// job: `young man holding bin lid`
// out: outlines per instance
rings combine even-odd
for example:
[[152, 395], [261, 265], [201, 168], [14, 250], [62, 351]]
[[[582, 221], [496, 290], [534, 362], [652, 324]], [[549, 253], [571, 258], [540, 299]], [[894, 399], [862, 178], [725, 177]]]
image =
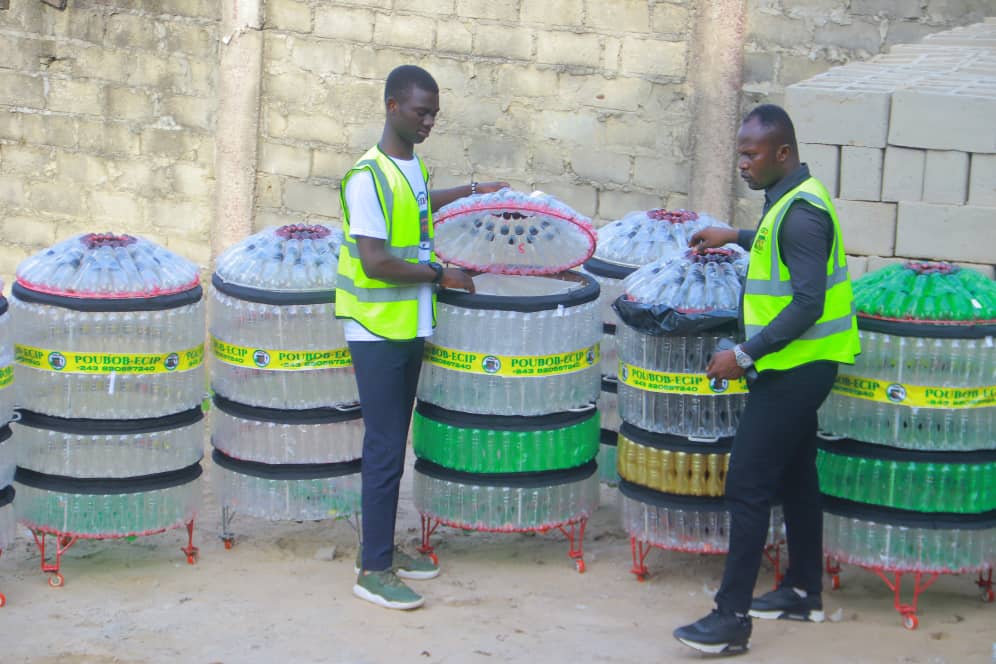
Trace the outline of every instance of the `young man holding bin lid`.
[[[715, 354], [707, 368], [709, 378], [740, 379], [750, 367], [756, 371], [734, 441], [724, 490], [731, 516], [730, 545], [714, 611], [699, 621], [676, 629], [673, 635], [684, 644], [710, 654], [733, 654], [748, 649], [753, 617], [822, 621], [822, 514], [816, 466], [817, 411], [833, 385], [839, 364], [852, 364], [860, 349], [850, 281], [839, 221], [828, 192], [800, 161], [792, 122], [782, 107], [762, 104], [748, 113], [737, 134], [738, 170], [750, 188], [765, 190], [764, 214], [755, 232], [710, 227], [693, 235], [690, 245], [700, 251], [734, 241], [750, 251], [750, 261], [740, 309], [746, 342]], [[780, 500], [785, 518], [790, 565], [779, 588], [751, 600], [769, 527], [771, 505]]]
[[425, 600], [400, 579], [429, 579], [439, 575], [439, 567], [427, 557], [413, 557], [394, 547], [395, 522], [408, 433], [426, 337], [431, 336], [435, 322], [435, 287], [474, 290], [472, 278], [460, 269], [445, 268], [434, 261], [431, 211], [464, 196], [495, 191], [509, 185], [500, 182], [478, 183], [429, 192], [427, 168], [413, 150], [428, 137], [439, 111], [439, 87], [431, 75], [422, 68], [406, 64], [391, 71], [385, 84], [385, 123], [380, 141], [363, 155], [343, 178], [341, 192], [345, 239], [340, 253], [336, 295], [336, 316], [346, 319], [345, 332], [355, 370], [365, 427], [361, 476], [362, 542], [357, 561], [357, 580], [352, 591], [359, 597], [389, 609], [415, 609]]

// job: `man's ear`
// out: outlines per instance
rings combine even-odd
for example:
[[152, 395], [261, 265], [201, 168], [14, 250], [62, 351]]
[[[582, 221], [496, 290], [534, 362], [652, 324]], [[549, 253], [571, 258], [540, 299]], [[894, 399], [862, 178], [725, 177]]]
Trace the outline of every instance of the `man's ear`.
[[396, 112], [398, 104], [397, 100], [393, 97], [388, 97], [386, 101], [386, 108], [387, 112]]
[[790, 145], [786, 144], [782, 144], [777, 148], [776, 153], [776, 159], [779, 163], [786, 161], [791, 154], [791, 149]]

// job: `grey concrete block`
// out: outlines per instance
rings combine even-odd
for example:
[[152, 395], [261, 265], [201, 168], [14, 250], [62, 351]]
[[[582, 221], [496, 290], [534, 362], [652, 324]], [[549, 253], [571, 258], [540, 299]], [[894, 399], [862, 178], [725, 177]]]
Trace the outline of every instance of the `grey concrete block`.
[[814, 143], [799, 143], [800, 160], [808, 165], [811, 174], [822, 182], [832, 196], [837, 196], [840, 164], [840, 147], [836, 145], [829, 145]]
[[970, 172], [968, 198], [968, 203], [972, 205], [987, 206], [996, 208], [996, 155], [972, 154], [970, 162]]
[[894, 202], [901, 201], [920, 201], [922, 196], [925, 161], [925, 151], [898, 147], [890, 145], [885, 151], [881, 200]]
[[996, 263], [996, 243], [991, 240], [996, 227], [996, 209], [990, 207], [942, 205], [914, 202], [900, 202], [898, 206], [897, 237], [895, 255], [912, 258], [957, 261], [986, 264]]
[[944, 204], [965, 204], [967, 195], [969, 176], [969, 153], [957, 151], [944, 151], [928, 150], [926, 156], [922, 198], [924, 202]]
[[896, 205], [891, 203], [851, 201], [838, 199], [833, 201], [840, 223], [845, 248], [848, 254], [893, 256], [896, 240]]
[[881, 200], [883, 160], [883, 150], [878, 148], [871, 148], [851, 146], [843, 146], [841, 150], [840, 189], [840, 197], [844, 199], [862, 201], [877, 201]]

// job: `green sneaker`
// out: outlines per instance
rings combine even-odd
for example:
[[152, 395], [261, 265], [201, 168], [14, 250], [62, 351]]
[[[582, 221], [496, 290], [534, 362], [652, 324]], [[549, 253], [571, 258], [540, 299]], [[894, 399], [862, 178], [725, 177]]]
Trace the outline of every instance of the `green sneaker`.
[[358, 574], [356, 583], [353, 588], [353, 594], [360, 598], [386, 608], [406, 610], [418, 608], [424, 604], [424, 598], [402, 582], [394, 572], [390, 570], [384, 571], [362, 572]]
[[[393, 554], [393, 564], [391, 569], [401, 578], [412, 580], [425, 580], [437, 577], [440, 573], [440, 569], [437, 563], [427, 556], [414, 557], [406, 553], [399, 547], [395, 547]], [[362, 547], [359, 547], [353, 571], [359, 574], [362, 562]]]

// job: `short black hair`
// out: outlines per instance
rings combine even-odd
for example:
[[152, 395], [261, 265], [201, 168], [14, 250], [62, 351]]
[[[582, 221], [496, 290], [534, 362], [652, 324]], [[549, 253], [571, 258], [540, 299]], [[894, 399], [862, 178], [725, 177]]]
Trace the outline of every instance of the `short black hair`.
[[746, 124], [750, 119], [756, 119], [760, 125], [773, 134], [778, 144], [788, 144], [798, 155], [798, 147], [793, 124], [788, 114], [782, 107], [772, 104], [764, 104], [756, 107], [745, 115], [742, 123]]
[[390, 97], [400, 101], [404, 100], [410, 94], [413, 87], [417, 87], [428, 92], [439, 94], [439, 88], [434, 78], [423, 68], [413, 65], [401, 65], [391, 71], [387, 78], [384, 93], [385, 104]]

